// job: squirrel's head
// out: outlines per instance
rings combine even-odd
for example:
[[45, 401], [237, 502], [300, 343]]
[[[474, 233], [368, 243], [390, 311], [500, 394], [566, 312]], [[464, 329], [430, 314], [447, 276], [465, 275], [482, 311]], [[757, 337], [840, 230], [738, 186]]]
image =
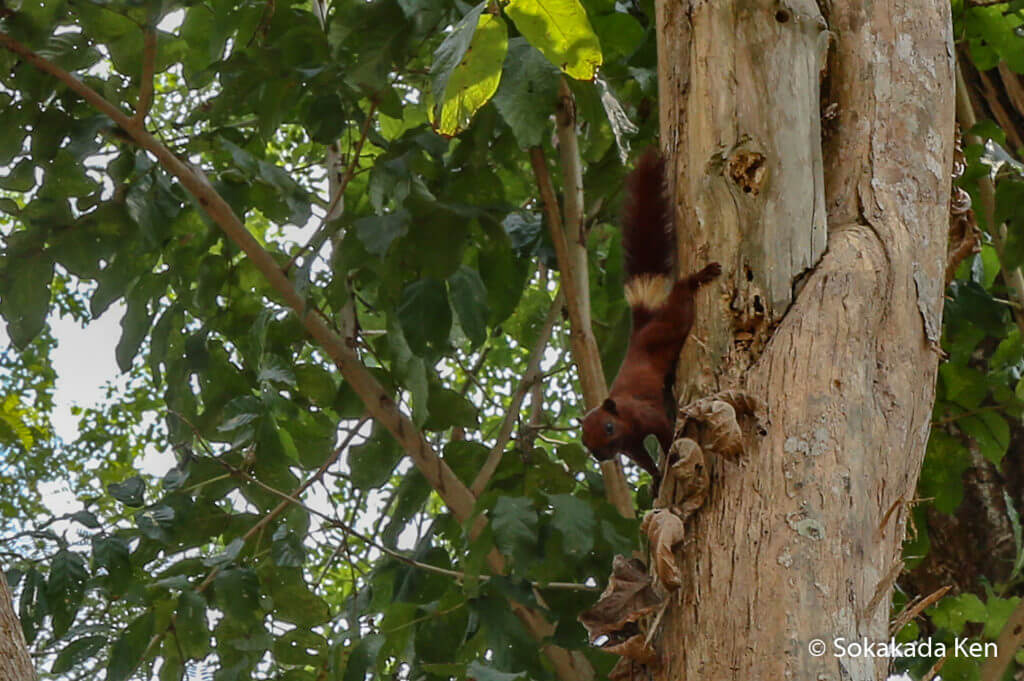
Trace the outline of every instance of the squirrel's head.
[[603, 403], [586, 414], [582, 424], [582, 442], [599, 461], [611, 459], [620, 450], [625, 434], [625, 424], [618, 412], [615, 401], [608, 397]]

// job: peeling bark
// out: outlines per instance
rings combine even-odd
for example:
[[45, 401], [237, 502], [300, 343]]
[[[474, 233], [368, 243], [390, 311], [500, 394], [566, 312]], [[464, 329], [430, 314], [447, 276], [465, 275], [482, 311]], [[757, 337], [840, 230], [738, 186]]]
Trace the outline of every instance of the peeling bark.
[[[681, 564], [682, 584], [665, 613], [656, 640], [663, 664], [654, 679], [885, 679], [887, 659], [814, 657], [807, 649], [813, 638], [888, 641], [890, 593], [930, 424], [946, 256], [954, 113], [953, 54], [949, 4], [940, 0], [908, 0], [901, 3], [810, 2], [706, 2], [694, 0], [658, 5], [663, 140], [677, 172], [675, 190], [683, 268], [718, 259], [731, 275], [715, 295], [702, 293], [703, 310], [680, 366], [680, 405], [716, 390], [735, 389], [758, 397], [767, 406], [766, 436], [746, 431], [744, 453], [737, 462], [711, 457], [708, 503], [688, 524]], [[819, 123], [823, 109], [831, 117], [823, 134]]]

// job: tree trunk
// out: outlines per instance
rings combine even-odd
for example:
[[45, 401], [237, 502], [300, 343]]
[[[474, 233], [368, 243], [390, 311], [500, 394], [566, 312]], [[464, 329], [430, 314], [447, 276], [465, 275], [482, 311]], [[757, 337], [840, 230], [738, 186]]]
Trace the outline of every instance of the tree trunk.
[[30, 681], [36, 678], [35, 674], [21, 627], [14, 610], [11, 593], [5, 576], [0, 571], [0, 679], [7, 681]]
[[[679, 369], [681, 403], [716, 390], [740, 388], [767, 404], [766, 436], [748, 434], [745, 456], [739, 462], [711, 461], [712, 483], [707, 503], [688, 528], [691, 542], [682, 549], [683, 586], [663, 617], [659, 643], [663, 664], [657, 679], [885, 679], [889, 660], [835, 655], [834, 639], [888, 641], [890, 593], [900, 570], [901, 541], [928, 435], [938, 357], [954, 122], [953, 51], [949, 2], [943, 0], [873, 3], [748, 0], [659, 2], [658, 8], [662, 135], [676, 175], [674, 190], [684, 270], [713, 259], [722, 262], [727, 276], [702, 296], [698, 322]], [[827, 643], [825, 654], [816, 658], [807, 648], [815, 638]]]

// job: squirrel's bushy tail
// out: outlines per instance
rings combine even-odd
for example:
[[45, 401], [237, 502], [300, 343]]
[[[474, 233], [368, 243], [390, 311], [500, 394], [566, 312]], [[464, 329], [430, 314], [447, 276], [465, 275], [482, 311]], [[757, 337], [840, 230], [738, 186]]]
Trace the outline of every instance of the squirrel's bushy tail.
[[643, 307], [649, 310], [657, 308], [666, 297], [671, 275], [675, 242], [665, 180], [665, 164], [656, 147], [651, 147], [644, 154], [626, 180], [626, 201], [623, 216], [622, 232], [627, 300], [633, 308]]

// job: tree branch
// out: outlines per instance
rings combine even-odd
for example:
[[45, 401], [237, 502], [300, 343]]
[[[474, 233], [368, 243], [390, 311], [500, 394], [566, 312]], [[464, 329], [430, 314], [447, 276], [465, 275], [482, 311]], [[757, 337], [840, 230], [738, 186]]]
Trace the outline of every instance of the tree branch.
[[[257, 479], [245, 472], [218, 459], [219, 464], [229, 469], [233, 475], [241, 478], [282, 499], [281, 504], [243, 535], [243, 539], [248, 539], [266, 524], [266, 520], [280, 508], [286, 508], [293, 505], [323, 520], [326, 525], [340, 529], [346, 534], [354, 537], [362, 542], [403, 563], [415, 568], [452, 578], [461, 582], [467, 578], [464, 572], [443, 568], [418, 561], [384, 545], [357, 530], [350, 524], [342, 521], [301, 501], [295, 493], [289, 494], [275, 488]], [[537, 589], [545, 588], [575, 591], [597, 591], [599, 587], [571, 582], [527, 582]], [[201, 591], [207, 587], [207, 583], [212, 578], [208, 578], [196, 589]], [[486, 582], [492, 578], [488, 575], [480, 575], [479, 580]]]
[[562, 306], [563, 297], [561, 288], [552, 303], [544, 323], [539, 332], [537, 340], [530, 352], [527, 363], [527, 367], [509, 403], [496, 440], [479, 472], [470, 487], [470, 491], [477, 497], [481, 495], [497, 469], [514, 427], [516, 419], [520, 412], [524, 398], [530, 389], [540, 378], [540, 364]]
[[[310, 486], [322, 478], [327, 469], [337, 460], [341, 453], [346, 449], [368, 419], [364, 416], [350, 431], [345, 439], [327, 458], [315, 473], [311, 475], [288, 495], [273, 490], [272, 492], [286, 498], [242, 535], [243, 542], [247, 541], [254, 536], [282, 513]], [[199, 593], [205, 591], [220, 572], [220, 565], [214, 567], [205, 579], [196, 589]], [[237, 475], [239, 471], [229, 466], [232, 473]], [[228, 465], [218, 458], [214, 457], [221, 465]], [[245, 476], [251, 481], [262, 484], [251, 477]], [[213, 452], [207, 447], [208, 451], [212, 456]], [[273, 489], [263, 485], [269, 490]]]
[[[44, 59], [5, 33], [0, 32], [0, 45], [19, 56], [37, 69], [54, 77], [124, 129], [137, 145], [153, 154], [164, 168], [178, 179], [231, 241], [239, 247], [298, 317], [307, 333], [321, 346], [365, 405], [369, 414], [392, 434], [461, 524], [472, 521], [469, 531], [471, 537], [477, 537], [487, 524], [484, 514], [473, 515], [475, 497], [437, 453], [409, 418], [398, 409], [393, 399], [360, 361], [351, 348], [314, 312], [308, 309], [304, 300], [268, 251], [264, 249], [235, 214], [229, 204], [212, 187], [200, 169], [191, 167], [172, 153], [138, 123], [64, 69]], [[583, 655], [552, 645], [543, 645], [543, 649], [563, 681], [575, 681], [593, 678], [593, 670]], [[554, 634], [554, 626], [539, 613], [515, 601], [510, 601], [510, 607], [535, 639], [542, 640]], [[489, 568], [497, 574], [504, 574], [506, 567], [505, 558], [493, 548], [486, 557]]]
[[[570, 318], [570, 340], [574, 358], [578, 367], [585, 405], [588, 410], [597, 406], [607, 396], [607, 388], [596, 342], [593, 336], [588, 313], [585, 324], [582, 299], [588, 292], [579, 291], [579, 279], [574, 273], [573, 263], [553, 185], [542, 148], [533, 146], [530, 150], [530, 158], [559, 264], [561, 288], [565, 296]], [[624, 474], [616, 457], [601, 464], [607, 498], [624, 517], [634, 517], [635, 513]]]
[[[581, 323], [587, 330], [592, 328], [589, 288], [588, 258], [584, 225], [585, 218], [582, 164], [576, 128], [577, 119], [575, 101], [566, 78], [561, 76], [559, 88], [559, 102], [556, 111], [556, 130], [563, 183], [563, 211], [569, 263], [568, 271], [576, 279], [576, 289], [579, 293], [578, 305]], [[600, 374], [602, 388], [605, 384], [602, 370]], [[587, 405], [588, 409], [596, 406], [596, 402]]]
[[154, 97], [154, 82], [155, 62], [157, 43], [157, 35], [155, 26], [148, 24], [143, 28], [144, 34], [143, 60], [140, 84], [140, 92], [135, 113], [132, 120], [140, 126], [144, 126], [146, 117], [151, 109]]
[[584, 317], [584, 308], [589, 306], [582, 301], [589, 293], [579, 289], [579, 278], [574, 272], [574, 262], [566, 235], [553, 184], [542, 148], [534, 147], [530, 149], [530, 158], [548, 223], [561, 274], [560, 283], [565, 295], [570, 319], [570, 338], [573, 348], [573, 353], [580, 371], [580, 379], [586, 408], [590, 409], [598, 405], [608, 393], [598, 350], [589, 322], [589, 316]]
[[[289, 271], [295, 260], [307, 252], [317, 253], [332, 233], [328, 228], [329, 223], [339, 217], [344, 211], [343, 197], [348, 185], [355, 174], [355, 170], [372, 121], [377, 105], [375, 101], [371, 101], [366, 117], [362, 126], [360, 136], [353, 149], [344, 173], [339, 180], [334, 176], [335, 168], [333, 163], [328, 163], [328, 183], [330, 191], [329, 201], [325, 210], [325, 214], [309, 241], [294, 254], [283, 269]], [[337, 148], [332, 144], [328, 151], [328, 159], [333, 160], [338, 151], [330, 151]]]

